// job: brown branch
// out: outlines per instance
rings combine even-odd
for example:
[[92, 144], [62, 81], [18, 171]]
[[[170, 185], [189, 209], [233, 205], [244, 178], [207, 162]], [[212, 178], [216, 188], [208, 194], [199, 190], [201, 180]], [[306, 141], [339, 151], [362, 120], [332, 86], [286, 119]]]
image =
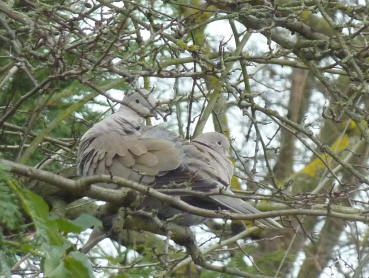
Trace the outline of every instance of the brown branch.
[[6, 15], [15, 20], [27, 25], [31, 26], [33, 25], [33, 21], [25, 15], [9, 8], [4, 2], [0, 2], [0, 11], [4, 12]]
[[111, 177], [107, 175], [100, 175], [85, 177], [75, 180], [65, 178], [55, 174], [3, 159], [0, 159], [0, 164], [5, 166], [9, 172], [39, 180], [52, 184], [61, 188], [72, 192], [81, 196], [86, 196], [97, 199], [118, 204], [123, 204], [127, 199], [128, 193], [123, 190], [113, 190], [100, 187], [92, 184], [99, 183], [112, 183], [120, 185], [124, 187], [132, 189], [146, 195], [153, 197], [170, 204], [179, 209], [198, 215], [210, 218], [218, 218], [240, 220], [254, 220], [282, 216], [310, 215], [311, 216], [329, 216], [350, 221], [354, 221], [369, 222], [369, 216], [363, 215], [364, 211], [360, 214], [350, 214], [334, 212], [329, 209], [295, 209], [279, 210], [267, 212], [262, 212], [250, 215], [241, 214], [239, 213], [221, 212], [203, 209], [189, 205], [185, 202], [172, 197], [147, 186], [115, 176]]
[[[54, 144], [59, 145], [65, 147], [70, 147], [74, 144], [72, 142], [70, 143], [65, 142], [61, 140], [46, 136], [45, 135], [44, 140]], [[25, 133], [25, 128], [15, 125], [10, 123], [4, 122], [3, 126], [14, 130], [21, 131], [21, 133]], [[34, 132], [30, 131], [26, 134], [33, 137], [35, 137], [37, 136]]]
[[[239, 105], [242, 109], [250, 106], [254, 109], [259, 111], [269, 116], [274, 120], [274, 118], [281, 122], [286, 124], [294, 129], [299, 132], [305, 135], [318, 147], [321, 152], [329, 154], [336, 162], [340, 164], [349, 171], [362, 182], [369, 185], [369, 179], [358, 171], [350, 164], [341, 159], [336, 153], [327, 146], [321, 143], [319, 139], [310, 131], [301, 125], [290, 120], [280, 115], [278, 112], [271, 109], [265, 108], [255, 104], [255, 103], [251, 104], [243, 101]], [[325, 164], [327, 163], [321, 158], [322, 163]], [[316, 152], [314, 152], [317, 156], [319, 158]], [[335, 176], [334, 172], [332, 176]], [[302, 141], [302, 138], [299, 139]]]

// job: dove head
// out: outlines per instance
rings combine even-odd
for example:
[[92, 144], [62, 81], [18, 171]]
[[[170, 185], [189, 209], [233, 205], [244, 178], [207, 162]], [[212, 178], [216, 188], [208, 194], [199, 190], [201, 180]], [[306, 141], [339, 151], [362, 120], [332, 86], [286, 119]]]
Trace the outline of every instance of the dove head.
[[229, 141], [226, 136], [220, 133], [216, 132], [209, 132], [199, 135], [192, 141], [209, 147], [215, 151], [226, 156], [229, 156], [229, 151], [230, 145]]
[[140, 116], [145, 118], [146, 117], [152, 117], [150, 116], [156, 117], [156, 112], [155, 110], [156, 102], [152, 97], [148, 91], [144, 89], [140, 89], [138, 90], [128, 94], [124, 97], [121, 105], [119, 109], [119, 111], [124, 111], [127, 107], [131, 110], [132, 110]]

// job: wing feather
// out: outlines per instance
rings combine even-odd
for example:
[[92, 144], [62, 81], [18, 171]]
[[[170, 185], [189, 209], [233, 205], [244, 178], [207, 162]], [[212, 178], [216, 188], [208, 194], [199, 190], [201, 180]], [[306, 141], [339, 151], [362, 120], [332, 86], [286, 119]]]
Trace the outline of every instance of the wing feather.
[[79, 157], [80, 159], [78, 168], [81, 173], [85, 175], [104, 174], [109, 174], [147, 183], [152, 183], [157, 175], [159, 176], [168, 171], [178, 168], [180, 164], [180, 152], [174, 143], [165, 139], [140, 137], [139, 135], [126, 135], [115, 132], [90, 132], [81, 143]]

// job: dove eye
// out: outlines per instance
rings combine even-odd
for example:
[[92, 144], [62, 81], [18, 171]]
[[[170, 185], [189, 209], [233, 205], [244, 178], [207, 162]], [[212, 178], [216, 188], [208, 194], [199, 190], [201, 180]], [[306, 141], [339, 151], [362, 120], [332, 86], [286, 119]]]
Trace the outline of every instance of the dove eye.
[[217, 142], [218, 145], [222, 145], [220, 141]]
[[135, 101], [137, 104], [140, 103], [139, 99], [135, 99]]

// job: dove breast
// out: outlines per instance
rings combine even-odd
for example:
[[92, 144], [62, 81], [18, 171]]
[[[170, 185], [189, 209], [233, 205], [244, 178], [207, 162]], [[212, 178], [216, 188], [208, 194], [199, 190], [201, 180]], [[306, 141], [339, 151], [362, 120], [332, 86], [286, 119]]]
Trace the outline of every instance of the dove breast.
[[99, 174], [105, 174], [125, 178], [130, 180], [147, 184], [154, 182], [156, 176], [162, 175], [168, 171], [176, 169], [180, 164], [180, 149], [176, 147], [175, 142], [159, 138], [152, 137], [156, 133], [160, 133], [160, 129], [156, 130], [148, 129], [142, 131], [141, 135], [133, 131], [128, 135], [112, 130], [108, 132], [103, 131], [101, 132], [92, 131], [89, 140], [83, 140], [80, 149], [81, 152], [79, 164], [79, 169], [82, 174], [87, 176]]

